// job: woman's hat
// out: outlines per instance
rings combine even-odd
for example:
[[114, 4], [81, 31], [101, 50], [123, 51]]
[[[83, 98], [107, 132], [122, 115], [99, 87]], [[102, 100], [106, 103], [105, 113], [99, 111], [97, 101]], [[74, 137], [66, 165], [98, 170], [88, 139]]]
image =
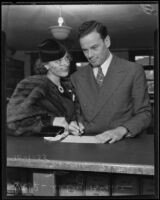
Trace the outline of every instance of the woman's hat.
[[39, 51], [39, 55], [42, 62], [47, 62], [56, 60], [61, 59], [65, 55], [67, 50], [66, 49], [64, 46], [55, 40], [53, 39], [48, 39], [44, 41], [38, 46]]

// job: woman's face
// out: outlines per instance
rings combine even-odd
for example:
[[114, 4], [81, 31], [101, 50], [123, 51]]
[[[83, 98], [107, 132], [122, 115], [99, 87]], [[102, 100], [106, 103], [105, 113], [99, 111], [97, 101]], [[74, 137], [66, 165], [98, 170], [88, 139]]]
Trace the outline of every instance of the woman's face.
[[64, 57], [60, 59], [53, 61], [48, 62], [47, 65], [48, 71], [54, 75], [60, 77], [64, 77], [68, 76], [69, 73], [70, 59], [67, 53], [66, 53]]

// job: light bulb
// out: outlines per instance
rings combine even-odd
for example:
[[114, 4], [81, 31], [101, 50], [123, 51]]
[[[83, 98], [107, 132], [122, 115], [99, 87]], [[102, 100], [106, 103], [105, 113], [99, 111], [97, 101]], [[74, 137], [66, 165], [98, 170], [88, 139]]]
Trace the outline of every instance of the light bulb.
[[59, 16], [58, 21], [59, 26], [63, 26], [62, 25], [64, 21], [62, 17], [60, 17]]

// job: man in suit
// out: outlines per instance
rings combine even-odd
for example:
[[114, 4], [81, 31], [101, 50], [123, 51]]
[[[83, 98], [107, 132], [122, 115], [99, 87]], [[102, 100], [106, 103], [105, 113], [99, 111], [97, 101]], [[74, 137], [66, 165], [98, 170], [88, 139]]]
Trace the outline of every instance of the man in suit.
[[87, 21], [80, 26], [79, 31], [79, 39], [80, 45], [85, 56], [89, 62], [88, 66], [83, 67], [76, 72], [72, 74], [71, 79], [73, 85], [81, 108], [81, 116], [79, 117], [80, 125], [79, 127], [76, 122], [72, 122], [70, 129], [74, 135], [78, 135], [80, 131], [79, 130], [85, 131], [85, 134], [90, 135], [96, 135], [97, 140], [100, 144], [106, 142], [113, 143], [120, 140], [125, 137], [133, 137], [141, 132], [149, 126], [151, 121], [151, 107], [147, 90], [147, 86], [143, 67], [137, 64], [120, 58], [111, 53], [109, 49], [111, 44], [111, 40], [106, 27], [101, 23], [94, 21]]

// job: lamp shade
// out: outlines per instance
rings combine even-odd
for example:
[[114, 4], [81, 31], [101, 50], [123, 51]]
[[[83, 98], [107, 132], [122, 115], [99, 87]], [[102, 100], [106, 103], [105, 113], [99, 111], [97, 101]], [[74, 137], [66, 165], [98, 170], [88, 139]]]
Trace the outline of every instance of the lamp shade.
[[54, 38], [60, 40], [66, 39], [68, 37], [70, 33], [72, 28], [68, 26], [50, 26], [49, 28]]

